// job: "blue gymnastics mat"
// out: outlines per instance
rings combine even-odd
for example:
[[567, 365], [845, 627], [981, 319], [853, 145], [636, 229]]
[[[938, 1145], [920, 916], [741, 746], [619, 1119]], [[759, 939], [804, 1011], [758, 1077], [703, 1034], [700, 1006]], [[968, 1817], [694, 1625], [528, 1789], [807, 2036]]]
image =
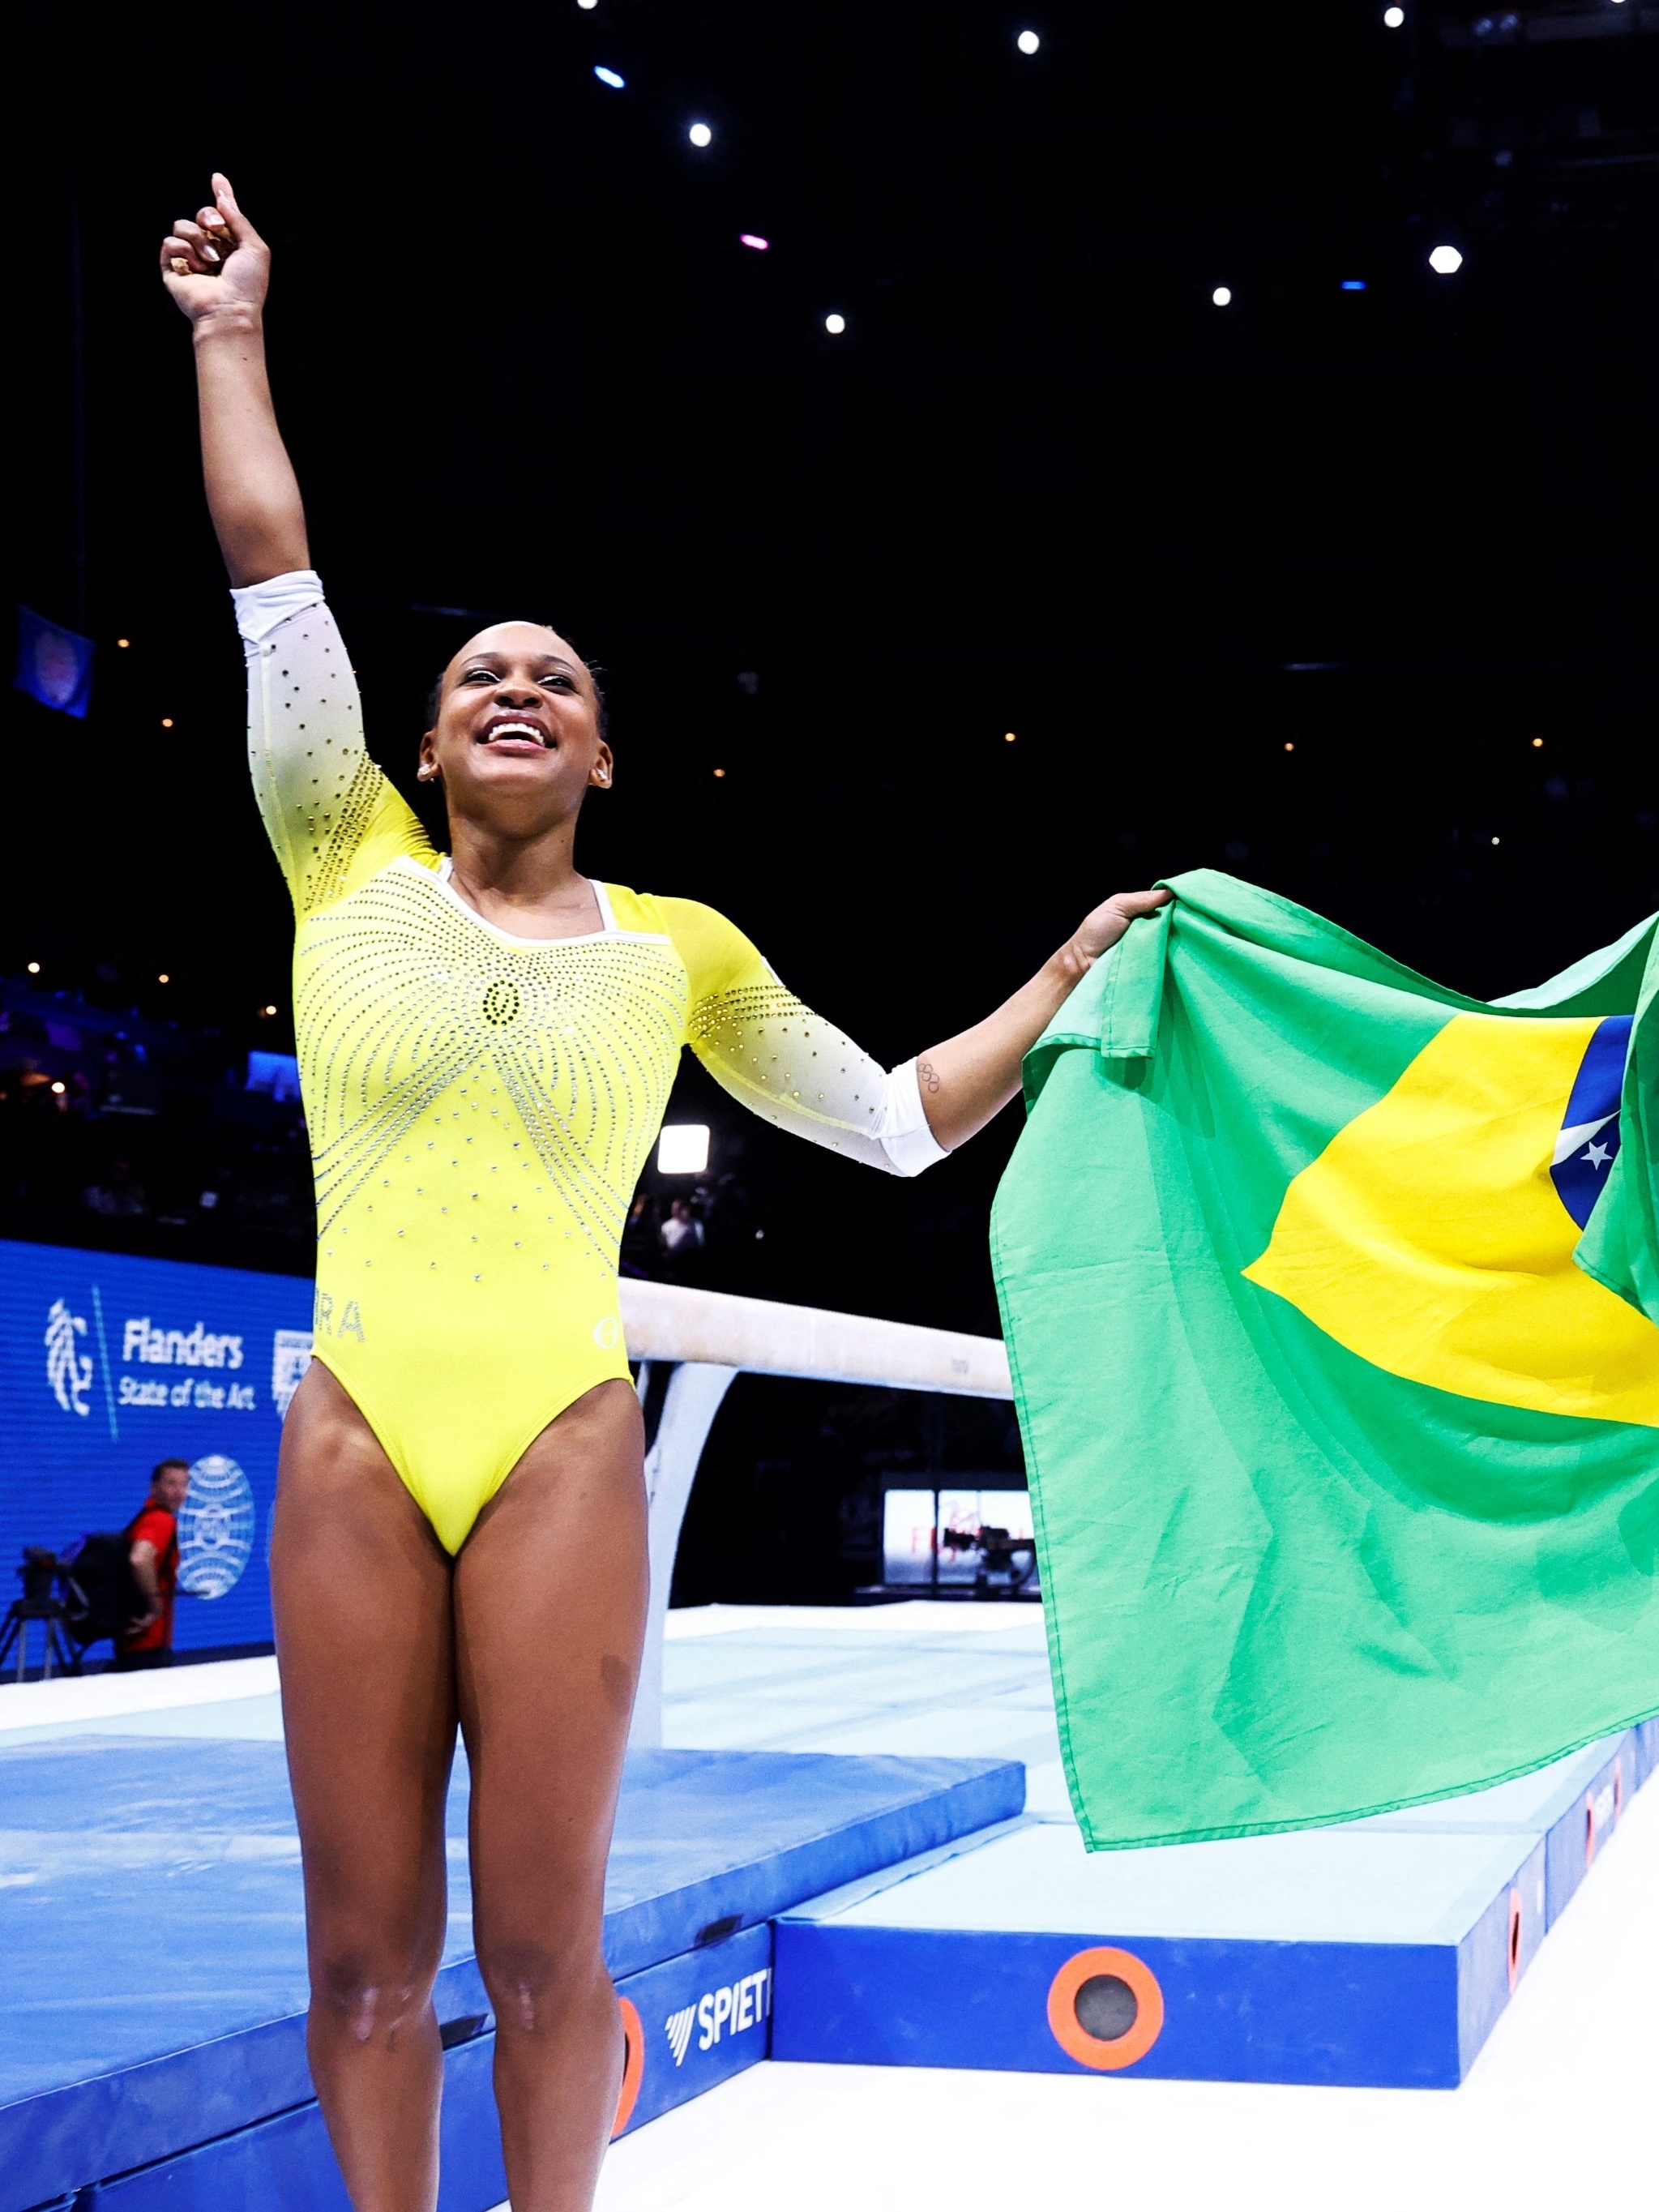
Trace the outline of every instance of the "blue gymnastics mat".
[[[6, 1938], [0, 1947], [0, 2212], [21, 2212], [99, 2184], [76, 2206], [258, 2206], [345, 2204], [312, 2099], [302, 2040], [307, 1994], [300, 1854], [281, 1744], [269, 1741], [85, 1735], [0, 1748], [0, 1872]], [[635, 2034], [633, 2125], [764, 2054], [771, 1990], [771, 1919], [788, 1905], [1006, 1819], [1024, 1803], [1024, 1769], [1010, 1761], [662, 1750], [629, 1759], [607, 1884], [605, 1949], [614, 1976], [650, 2033]], [[488, 2002], [471, 1955], [465, 1769], [452, 1787], [447, 1822], [453, 1904], [437, 2000], [449, 2050], [446, 2101], [446, 2212], [479, 2212], [505, 2195], [488, 2078], [493, 2041]], [[693, 2026], [677, 2050], [661, 2025], [690, 2005]]]
[[776, 1924], [772, 2057], [778, 2059], [1369, 2086], [1451, 2087], [1460, 2083], [1519, 1980], [1654, 1760], [1651, 1723], [1491, 1791], [1340, 1826], [1257, 1838], [1087, 1855], [1072, 1826], [1021, 1819], [781, 1914]]

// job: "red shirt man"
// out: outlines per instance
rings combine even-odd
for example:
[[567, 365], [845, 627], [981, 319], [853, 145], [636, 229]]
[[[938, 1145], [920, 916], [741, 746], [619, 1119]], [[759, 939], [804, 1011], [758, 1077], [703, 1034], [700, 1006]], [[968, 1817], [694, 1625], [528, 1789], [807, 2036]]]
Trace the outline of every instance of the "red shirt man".
[[116, 1671], [133, 1671], [171, 1665], [174, 1599], [179, 1558], [177, 1516], [185, 1499], [189, 1477], [188, 1463], [177, 1458], [163, 1460], [154, 1468], [149, 1498], [128, 1529], [131, 1566], [147, 1607], [117, 1643]]

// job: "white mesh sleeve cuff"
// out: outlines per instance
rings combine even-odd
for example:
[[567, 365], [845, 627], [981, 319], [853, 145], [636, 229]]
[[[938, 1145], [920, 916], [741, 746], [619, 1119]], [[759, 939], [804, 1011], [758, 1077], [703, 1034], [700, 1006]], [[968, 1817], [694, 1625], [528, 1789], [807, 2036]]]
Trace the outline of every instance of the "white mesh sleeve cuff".
[[309, 569], [286, 573], [251, 586], [231, 589], [239, 631], [246, 642], [257, 647], [283, 622], [324, 601], [325, 594], [318, 573]]
[[921, 1094], [915, 1059], [892, 1070], [886, 1079], [882, 1110], [876, 1130], [878, 1140], [895, 1170], [906, 1177], [916, 1176], [948, 1154], [938, 1142], [928, 1123]]

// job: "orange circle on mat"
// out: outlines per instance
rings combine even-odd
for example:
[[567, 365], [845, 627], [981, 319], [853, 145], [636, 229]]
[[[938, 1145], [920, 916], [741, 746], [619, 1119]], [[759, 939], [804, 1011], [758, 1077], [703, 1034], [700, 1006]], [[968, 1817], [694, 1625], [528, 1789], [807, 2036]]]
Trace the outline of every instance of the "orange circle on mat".
[[641, 2020], [635, 2004], [624, 1996], [618, 2000], [625, 2040], [624, 2072], [611, 2139], [615, 2140], [627, 2126], [632, 2116], [642, 2081], [645, 2057], [645, 2044]]
[[[1157, 2040], [1164, 2023], [1164, 2002], [1160, 1986], [1149, 1968], [1136, 1956], [1119, 1948], [1097, 1948], [1080, 1951], [1065, 1962], [1054, 1977], [1048, 1995], [1047, 2013], [1049, 2028], [1063, 2050], [1079, 2063], [1096, 2070], [1115, 2070], [1127, 2067], [1144, 2057]], [[1095, 2037], [1085, 2030], [1077, 2018], [1076, 1999], [1085, 1983], [1098, 1977], [1113, 1977], [1127, 1984], [1136, 2001], [1135, 2020], [1123, 2035], [1109, 2039]]]

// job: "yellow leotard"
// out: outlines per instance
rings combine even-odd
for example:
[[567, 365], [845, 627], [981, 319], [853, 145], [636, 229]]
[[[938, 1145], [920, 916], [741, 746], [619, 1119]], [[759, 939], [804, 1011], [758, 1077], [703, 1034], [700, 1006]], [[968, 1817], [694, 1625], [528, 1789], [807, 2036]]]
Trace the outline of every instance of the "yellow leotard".
[[416, 817], [364, 750], [356, 678], [315, 578], [306, 573], [239, 594], [249, 655], [251, 763], [260, 811], [295, 905], [295, 1003], [299, 1061], [314, 1160], [319, 1225], [314, 1352], [349, 1392], [446, 1547], [453, 1553], [535, 1435], [595, 1383], [629, 1376], [617, 1286], [619, 1239], [633, 1189], [659, 1129], [683, 1043], [690, 1046], [728, 1091], [765, 1116], [876, 1165], [906, 1171], [935, 1156], [910, 1069], [887, 1073], [785, 988], [744, 934], [708, 906], [596, 884], [603, 927], [555, 942], [516, 938], [492, 926], [461, 899]]

